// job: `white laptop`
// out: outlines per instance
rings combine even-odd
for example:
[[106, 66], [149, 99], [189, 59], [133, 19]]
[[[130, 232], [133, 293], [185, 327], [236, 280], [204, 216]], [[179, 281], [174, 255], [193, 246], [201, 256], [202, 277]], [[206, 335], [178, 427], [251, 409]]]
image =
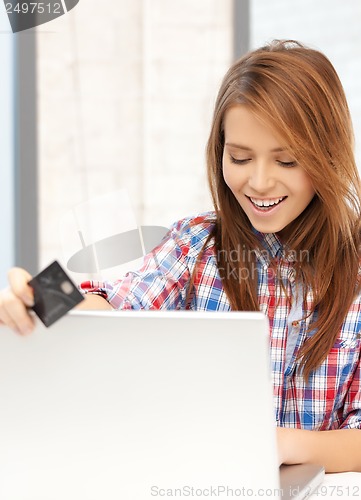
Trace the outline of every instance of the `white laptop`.
[[[147, 500], [164, 497], [231, 498], [266, 495], [272, 498], [303, 498], [322, 481], [323, 469], [318, 467], [283, 467], [281, 485], [277, 457], [268, 347], [268, 324], [262, 313], [212, 313], [168, 311], [108, 312], [72, 312], [47, 330], [39, 323], [33, 335], [21, 338], [4, 327], [0, 327], [0, 500]], [[290, 484], [285, 476], [291, 468], [293, 476]]]

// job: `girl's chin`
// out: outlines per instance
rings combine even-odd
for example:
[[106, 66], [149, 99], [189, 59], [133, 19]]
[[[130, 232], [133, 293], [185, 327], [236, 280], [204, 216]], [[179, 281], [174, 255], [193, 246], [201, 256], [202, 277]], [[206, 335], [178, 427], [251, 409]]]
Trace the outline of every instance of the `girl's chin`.
[[274, 233], [278, 235], [276, 236], [282, 237], [283, 233], [284, 232], [286, 228], [282, 225], [278, 225], [272, 226], [268, 224], [255, 224], [251, 221], [250, 221], [253, 227], [259, 232], [266, 234], [272, 234]]

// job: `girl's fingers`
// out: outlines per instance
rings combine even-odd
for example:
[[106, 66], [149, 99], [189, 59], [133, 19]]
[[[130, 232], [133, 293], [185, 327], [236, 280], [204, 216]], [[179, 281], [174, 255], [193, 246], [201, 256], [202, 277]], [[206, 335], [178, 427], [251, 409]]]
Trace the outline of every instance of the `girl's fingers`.
[[2, 323], [20, 334], [25, 335], [33, 331], [35, 324], [34, 320], [30, 315], [23, 301], [16, 296], [10, 289], [0, 291], [0, 319]]
[[7, 326], [17, 332], [24, 335], [30, 333], [34, 328], [34, 320], [30, 315], [27, 308], [33, 305], [33, 292], [27, 281], [31, 280], [31, 275], [23, 269], [19, 268], [12, 268], [8, 274], [8, 279], [10, 287], [7, 289], [0, 291], [0, 321]]
[[32, 288], [28, 284], [32, 277], [26, 270], [19, 268], [12, 268], [8, 274], [8, 279], [10, 287], [13, 292], [26, 306], [31, 307], [34, 303], [34, 297]]

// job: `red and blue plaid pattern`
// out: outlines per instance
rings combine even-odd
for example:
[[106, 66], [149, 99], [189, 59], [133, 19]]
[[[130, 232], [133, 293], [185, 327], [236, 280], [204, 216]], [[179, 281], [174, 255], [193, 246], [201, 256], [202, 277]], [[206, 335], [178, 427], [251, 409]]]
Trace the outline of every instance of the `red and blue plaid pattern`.
[[[268, 316], [270, 327], [270, 349], [277, 425], [312, 430], [328, 430], [342, 428], [361, 428], [361, 382], [360, 378], [361, 296], [356, 297], [344, 321], [337, 340], [326, 359], [319, 368], [311, 374], [307, 383], [298, 369], [297, 353], [306, 339], [306, 330], [316, 317], [317, 310], [308, 316], [312, 308], [312, 292], [308, 292], [306, 308], [303, 304], [301, 287], [295, 281], [292, 259], [284, 258], [282, 245], [276, 235], [257, 233], [265, 251], [256, 251], [258, 274], [258, 293], [260, 309]], [[224, 291], [217, 267], [213, 240], [208, 243], [196, 274], [195, 290], [190, 303], [186, 304], [188, 288], [197, 257], [213, 226], [214, 214], [208, 213], [194, 218], [184, 219], [175, 224], [160, 245], [144, 258], [143, 266], [139, 271], [129, 273], [123, 278], [113, 283], [105, 282], [85, 282], [80, 286], [85, 293], [98, 293], [104, 296], [115, 309], [189, 309], [205, 311], [229, 311], [230, 306]], [[279, 262], [277, 276], [273, 271], [271, 261]], [[283, 281], [284, 289], [279, 286], [279, 280]]]

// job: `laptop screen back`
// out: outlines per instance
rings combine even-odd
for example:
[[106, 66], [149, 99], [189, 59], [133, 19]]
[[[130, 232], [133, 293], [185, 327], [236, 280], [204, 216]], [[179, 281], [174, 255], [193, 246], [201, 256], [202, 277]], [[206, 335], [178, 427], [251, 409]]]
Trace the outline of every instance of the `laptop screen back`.
[[21, 338], [2, 327], [0, 339], [0, 497], [9, 500], [110, 500], [129, 499], [146, 500], [164, 496], [188, 496], [209, 497], [212, 488], [228, 498], [239, 498], [241, 491], [275, 490], [279, 487], [276, 454], [271, 380], [269, 375], [268, 324], [262, 313], [132, 312], [81, 312], [71, 313], [47, 330], [40, 323], [32, 337]]

